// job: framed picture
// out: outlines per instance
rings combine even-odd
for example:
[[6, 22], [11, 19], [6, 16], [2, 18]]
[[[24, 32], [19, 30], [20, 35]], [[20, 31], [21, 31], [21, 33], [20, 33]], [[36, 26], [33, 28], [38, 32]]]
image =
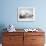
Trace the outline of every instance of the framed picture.
[[17, 18], [18, 20], [19, 21], [35, 21], [35, 8], [29, 7], [19, 7], [18, 10], [18, 14], [17, 12], [18, 16]]

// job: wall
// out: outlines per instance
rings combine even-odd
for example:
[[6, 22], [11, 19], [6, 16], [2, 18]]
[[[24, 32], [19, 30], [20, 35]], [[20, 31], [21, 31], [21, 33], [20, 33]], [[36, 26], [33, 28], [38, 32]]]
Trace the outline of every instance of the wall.
[[[3, 28], [9, 26], [7, 25], [12, 24], [17, 28], [23, 28], [21, 29], [26, 28], [27, 28], [31, 27], [29, 28], [33, 27], [31, 28], [42, 27], [40, 28], [46, 29], [46, 0], [0, 0], [0, 30], [1, 32]], [[20, 7], [25, 7], [23, 6], [28, 7], [34, 7], [36, 10], [36, 21], [32, 22], [18, 22], [17, 19], [17, 8]], [[43, 30], [45, 31], [46, 31], [46, 30]]]
[[[28, 28], [31, 27], [29, 28], [34, 27], [39, 27], [40, 24], [40, 27], [46, 28], [46, 7], [45, 3], [46, 5], [46, 0], [0, 0], [0, 9], [1, 7], [0, 12], [1, 12], [0, 17], [0, 25], [6, 26], [10, 24], [12, 24], [17, 28]], [[17, 8], [20, 7], [25, 7], [23, 6], [28, 7], [34, 7], [36, 10], [36, 20], [33, 22], [18, 22], [17, 19]]]

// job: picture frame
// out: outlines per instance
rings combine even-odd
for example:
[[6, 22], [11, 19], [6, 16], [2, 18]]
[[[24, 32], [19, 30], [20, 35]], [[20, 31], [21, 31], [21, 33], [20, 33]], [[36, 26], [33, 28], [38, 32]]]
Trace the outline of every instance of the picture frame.
[[18, 21], [35, 21], [35, 8], [29, 7], [19, 7], [17, 13], [18, 16], [17, 17]]

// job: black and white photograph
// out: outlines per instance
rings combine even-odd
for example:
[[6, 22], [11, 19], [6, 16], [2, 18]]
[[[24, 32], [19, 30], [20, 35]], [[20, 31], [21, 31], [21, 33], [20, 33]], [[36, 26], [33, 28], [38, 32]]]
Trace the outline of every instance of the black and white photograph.
[[19, 7], [18, 10], [18, 21], [35, 21], [35, 8], [29, 7]]

